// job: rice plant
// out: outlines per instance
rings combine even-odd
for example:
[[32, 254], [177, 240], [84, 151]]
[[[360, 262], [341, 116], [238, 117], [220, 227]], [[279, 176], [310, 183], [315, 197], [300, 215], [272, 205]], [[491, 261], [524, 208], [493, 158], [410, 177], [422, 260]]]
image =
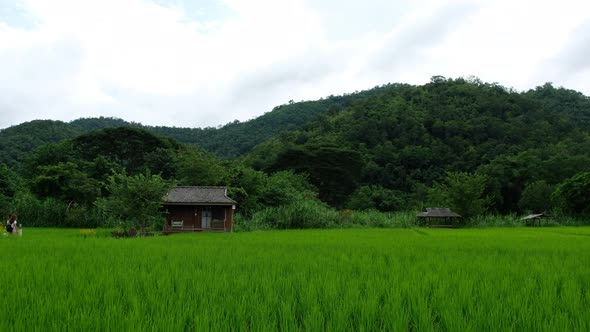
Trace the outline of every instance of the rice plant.
[[25, 229], [22, 236], [0, 237], [0, 251], [7, 253], [0, 262], [5, 282], [0, 295], [4, 316], [0, 323], [0, 331], [59, 330], [260, 330], [288, 330], [335, 331], [354, 330], [487, 331], [491, 330], [542, 331], [590, 331], [590, 227], [535, 227], [462, 229], [374, 228], [185, 234], [127, 239], [116, 239], [106, 236], [110, 230]]

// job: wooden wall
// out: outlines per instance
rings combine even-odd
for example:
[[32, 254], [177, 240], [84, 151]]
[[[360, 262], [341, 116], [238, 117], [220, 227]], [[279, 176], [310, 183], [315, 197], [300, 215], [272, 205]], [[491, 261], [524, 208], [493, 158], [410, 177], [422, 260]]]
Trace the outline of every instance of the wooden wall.
[[[164, 207], [167, 212], [166, 219], [167, 225], [171, 225], [171, 220], [184, 220], [184, 227], [189, 227], [194, 226], [194, 228], [201, 228], [202, 206], [178, 205], [165, 205]], [[233, 229], [233, 210], [232, 206], [224, 206], [225, 212], [225, 222], [224, 227], [226, 232], [231, 232]]]

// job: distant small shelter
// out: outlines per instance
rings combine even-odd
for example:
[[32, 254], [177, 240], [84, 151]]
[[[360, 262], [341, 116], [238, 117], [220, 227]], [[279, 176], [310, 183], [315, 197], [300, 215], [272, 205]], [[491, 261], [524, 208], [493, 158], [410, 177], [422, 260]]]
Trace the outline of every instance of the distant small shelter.
[[448, 208], [426, 208], [426, 211], [418, 214], [417, 217], [423, 221], [422, 224], [428, 225], [432, 227], [457, 227], [458, 223], [458, 219], [462, 217]]
[[541, 224], [543, 220], [551, 219], [553, 218], [545, 214], [541, 213], [542, 214], [531, 214], [521, 218], [525, 225], [530, 226], [541, 226]]
[[233, 229], [233, 213], [237, 202], [227, 196], [227, 188], [215, 186], [180, 186], [171, 189], [164, 198], [164, 207], [166, 214], [166, 221], [163, 232], [167, 234], [185, 232], [210, 231], [220, 231], [231, 232]]

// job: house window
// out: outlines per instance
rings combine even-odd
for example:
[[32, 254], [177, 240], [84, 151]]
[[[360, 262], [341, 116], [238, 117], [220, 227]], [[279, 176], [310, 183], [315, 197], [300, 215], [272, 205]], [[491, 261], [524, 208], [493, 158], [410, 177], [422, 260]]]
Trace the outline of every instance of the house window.
[[225, 207], [221, 206], [213, 206], [212, 209], [212, 219], [215, 220], [225, 220], [226, 217], [225, 212]]

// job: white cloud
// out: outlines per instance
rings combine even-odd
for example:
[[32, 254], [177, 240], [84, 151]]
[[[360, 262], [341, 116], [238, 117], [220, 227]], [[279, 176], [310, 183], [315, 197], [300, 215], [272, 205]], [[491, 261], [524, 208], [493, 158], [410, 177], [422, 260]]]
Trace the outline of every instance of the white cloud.
[[485, 80], [525, 89], [550, 81], [590, 94], [586, 81], [590, 9], [584, 1], [565, 0], [558, 3], [543, 1], [403, 1], [373, 0], [360, 3], [345, 3], [333, 0], [316, 1], [306, 0], [208, 0], [197, 3], [189, 1], [107, 0], [96, 1], [68, 0], [21, 0], [13, 10], [0, 11], [0, 128], [38, 118], [70, 120], [83, 116], [114, 116], [147, 124], [199, 127], [223, 124], [236, 119], [245, 120], [261, 114], [286, 101], [308, 99], [358, 90], [390, 82], [425, 83], [432, 75], [459, 76], [476, 75]]

